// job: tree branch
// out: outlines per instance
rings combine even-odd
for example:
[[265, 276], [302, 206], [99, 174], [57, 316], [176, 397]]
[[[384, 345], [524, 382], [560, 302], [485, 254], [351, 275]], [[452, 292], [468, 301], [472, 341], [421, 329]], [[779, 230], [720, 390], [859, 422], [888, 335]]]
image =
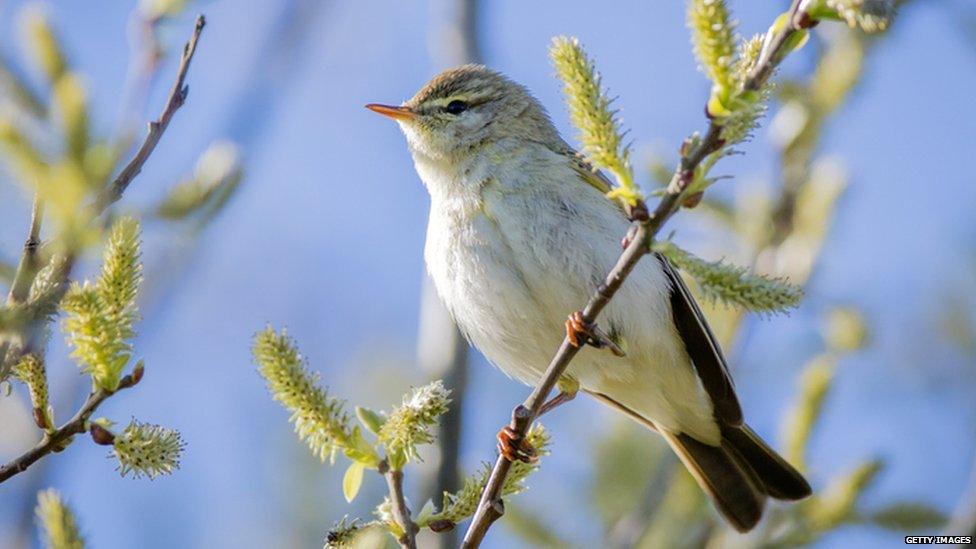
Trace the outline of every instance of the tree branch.
[[141, 171], [145, 163], [153, 152], [174, 114], [184, 103], [188, 94], [188, 87], [184, 82], [200, 36], [206, 23], [204, 15], [197, 15], [194, 31], [189, 41], [184, 47], [179, 66], [176, 79], [170, 91], [165, 107], [157, 119], [149, 123], [148, 132], [142, 144], [132, 159], [115, 178], [110, 186], [106, 187], [98, 197], [93, 205], [93, 217], [99, 215], [110, 205], [120, 199], [130, 183]]
[[[203, 15], [199, 15], [196, 20], [194, 30], [190, 39], [184, 47], [176, 78], [163, 111], [157, 119], [149, 123], [149, 129], [144, 141], [134, 156], [113, 180], [96, 198], [89, 208], [89, 219], [94, 220], [119, 199], [150, 157], [176, 111], [185, 103], [189, 88], [185, 85], [185, 79], [199, 39], [206, 22]], [[19, 329], [19, 334], [9, 334], [0, 341], [0, 373], [6, 373], [10, 364], [14, 363], [24, 354], [31, 352], [37, 344], [39, 325], [43, 319], [33, 318]], [[59, 288], [59, 298], [67, 289], [67, 283], [76, 258], [75, 254], [69, 250], [54, 276]], [[13, 335], [19, 336], [21, 343], [8, 361], [6, 356]], [[38, 215], [36, 220], [32, 220], [31, 230], [33, 233], [35, 222], [39, 231], [40, 223]], [[20, 275], [20, 267], [10, 293], [17, 287], [16, 281]], [[24, 283], [29, 291], [30, 284]]]
[[0, 483], [24, 471], [44, 456], [54, 452], [60, 452], [70, 443], [73, 436], [87, 431], [89, 419], [103, 401], [119, 391], [136, 385], [142, 377], [142, 369], [137, 369], [133, 373], [123, 377], [116, 391], [109, 391], [102, 389], [90, 393], [84, 404], [68, 422], [52, 432], [46, 433], [41, 441], [29, 451], [0, 467]]
[[7, 299], [8, 306], [20, 303], [27, 299], [33, 279], [38, 269], [38, 250], [40, 246], [40, 232], [44, 209], [43, 202], [36, 193], [33, 202], [30, 226], [28, 236], [24, 244], [22, 253]]
[[[88, 211], [92, 222], [119, 199], [153, 152], [174, 114], [185, 102], [189, 90], [184, 82], [200, 36], [205, 25], [205, 17], [198, 15], [190, 40], [184, 47], [176, 78], [164, 108], [158, 119], [150, 123], [146, 138], [135, 155], [102, 193], [98, 195]], [[45, 455], [63, 450], [74, 435], [85, 431], [88, 419], [101, 403], [117, 391], [98, 390], [93, 392], [71, 420], [60, 428], [46, 435], [34, 448], [12, 461], [0, 467], [0, 483], [25, 470]], [[41, 203], [35, 199], [30, 231], [20, 265], [11, 288], [11, 297], [23, 300], [28, 294], [37, 267], [27, 268], [36, 261], [36, 253], [43, 209]], [[18, 329], [18, 333], [13, 335], [19, 337], [21, 343], [7, 360], [11, 334], [7, 335], [0, 344], [0, 373], [6, 373], [9, 364], [15, 363], [21, 356], [35, 351], [35, 347], [39, 345], [42, 318], [33, 318]], [[68, 252], [54, 274], [59, 288], [59, 297], [67, 288], [67, 283], [76, 257], [73, 252]], [[137, 384], [142, 375], [142, 370], [138, 368], [122, 379], [119, 389], [127, 388]]]
[[[21, 303], [29, 296], [30, 288], [38, 270], [38, 260], [37, 253], [40, 246], [40, 231], [43, 218], [43, 202], [35, 192], [33, 204], [29, 231], [23, 249], [9, 292], [6, 303], [8, 307], [15, 306]], [[5, 359], [10, 343], [5, 338], [0, 344], [0, 380], [5, 380], [10, 372]]]
[[[647, 215], [644, 208], [636, 208], [630, 241], [605, 279], [592, 295], [582, 311], [583, 322], [595, 323], [598, 317], [642, 257], [649, 253], [654, 239], [664, 224], [680, 207], [683, 192], [694, 178], [694, 171], [704, 159], [722, 147], [720, 119], [712, 119], [704, 137], [689, 150], [685, 151], [666, 191], [654, 211]], [[519, 436], [524, 437], [538, 414], [540, 408], [563, 373], [580, 349], [572, 345], [565, 336], [558, 350], [548, 366], [543, 379], [524, 402], [513, 410], [511, 426]], [[462, 542], [462, 548], [478, 548], [491, 525], [504, 513], [504, 505], [500, 496], [503, 485], [512, 463], [502, 456], [498, 456], [476, 512]], [[787, 22], [770, 40], [743, 86], [748, 90], [757, 90], [767, 81], [787, 52], [784, 47], [800, 27], [799, 0], [793, 0], [789, 10]]]
[[420, 528], [411, 520], [411, 513], [407, 505], [403, 490], [403, 471], [391, 469], [385, 460], [379, 465], [379, 471], [387, 481], [392, 513], [394, 519], [404, 532], [398, 539], [399, 544], [405, 549], [417, 549], [416, 535]]

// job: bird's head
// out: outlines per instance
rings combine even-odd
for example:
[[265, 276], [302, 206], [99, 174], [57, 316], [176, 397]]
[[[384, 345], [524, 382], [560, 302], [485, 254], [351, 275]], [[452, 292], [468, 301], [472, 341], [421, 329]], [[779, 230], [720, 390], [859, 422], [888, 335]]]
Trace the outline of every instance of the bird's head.
[[457, 160], [483, 151], [485, 146], [504, 138], [518, 138], [547, 143], [561, 141], [542, 105], [523, 87], [504, 76], [481, 65], [464, 65], [444, 72], [436, 76], [416, 93], [414, 97], [399, 106], [368, 104], [366, 108], [396, 120], [405, 134], [412, 152], [436, 160]]

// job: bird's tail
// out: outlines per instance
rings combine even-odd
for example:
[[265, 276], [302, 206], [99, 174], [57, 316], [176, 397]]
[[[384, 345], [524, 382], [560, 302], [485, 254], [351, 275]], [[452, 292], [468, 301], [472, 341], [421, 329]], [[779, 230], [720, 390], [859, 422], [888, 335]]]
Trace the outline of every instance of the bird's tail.
[[746, 425], [739, 427], [724, 427], [721, 447], [701, 442], [686, 434], [677, 434], [659, 430], [704, 491], [710, 497], [718, 511], [740, 532], [750, 531], [760, 521], [767, 496], [783, 500], [795, 500], [804, 498], [811, 493], [811, 489], [804, 477], [773, 450]]

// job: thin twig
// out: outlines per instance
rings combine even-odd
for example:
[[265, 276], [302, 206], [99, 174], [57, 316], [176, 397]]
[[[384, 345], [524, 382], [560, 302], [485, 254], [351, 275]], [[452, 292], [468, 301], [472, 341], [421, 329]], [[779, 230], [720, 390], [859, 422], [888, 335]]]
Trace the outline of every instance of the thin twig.
[[52, 432], [46, 433], [41, 441], [30, 450], [0, 467], [0, 484], [14, 476], [25, 471], [33, 464], [43, 457], [53, 452], [59, 452], [71, 442], [71, 438], [75, 435], [85, 433], [88, 429], [88, 420], [102, 402], [111, 396], [116, 392], [136, 385], [142, 377], [142, 370], [138, 369], [132, 373], [123, 377], [116, 391], [108, 391], [104, 389], [99, 389], [89, 394], [84, 404], [69, 421]]
[[[653, 240], [664, 224], [681, 206], [682, 193], [694, 178], [694, 171], [705, 158], [722, 147], [720, 120], [713, 118], [704, 137], [690, 151], [685, 151], [666, 191], [654, 211], [644, 218], [635, 220], [633, 237], [605, 279], [592, 295], [582, 311], [583, 322], [595, 323], [599, 314], [606, 306], [642, 257], [650, 252]], [[572, 345], [565, 336], [560, 347], [551, 361], [541, 382], [524, 402], [513, 410], [511, 427], [519, 437], [524, 437], [537, 415], [540, 408], [563, 373], [580, 349]], [[462, 548], [474, 549], [480, 545], [489, 528], [504, 512], [501, 491], [512, 463], [500, 455], [496, 461], [475, 514], [462, 542]], [[785, 54], [784, 47], [797, 29], [799, 0], [794, 0], [788, 13], [788, 23], [773, 37], [744, 84], [747, 90], [758, 90], [768, 79]]]
[[177, 77], [170, 91], [165, 107], [160, 115], [156, 120], [149, 123], [148, 132], [142, 144], [135, 155], [112, 182], [98, 197], [93, 206], [94, 216], [99, 215], [110, 205], [118, 200], [131, 182], [141, 171], [145, 163], [153, 152], [174, 114], [184, 103], [188, 94], [188, 87], [184, 82], [200, 36], [206, 23], [204, 15], [198, 15], [193, 33], [189, 41], [184, 47], [177, 73]]
[[[189, 90], [184, 82], [200, 36], [205, 24], [205, 17], [198, 15], [190, 41], [185, 45], [175, 81], [160, 117], [149, 124], [149, 130], [144, 142], [135, 155], [106, 189], [99, 195], [91, 206], [88, 214], [92, 222], [119, 199], [153, 152], [174, 114], [185, 102]], [[0, 468], [0, 482], [25, 470], [43, 456], [55, 451], [60, 451], [69, 443], [72, 436], [85, 430], [88, 418], [100, 404], [115, 392], [100, 390], [91, 393], [85, 403], [68, 423], [53, 432], [46, 435], [39, 444], [26, 453]], [[18, 334], [8, 334], [0, 344], [0, 370], [4, 370], [25, 354], [33, 353], [40, 344], [43, 322], [43, 318], [34, 318], [19, 328]], [[57, 281], [59, 297], [67, 290], [67, 283], [77, 255], [70, 251], [59, 263], [53, 278]], [[130, 387], [139, 381], [141, 370], [137, 370], [123, 378], [119, 389]], [[36, 200], [31, 227], [31, 234], [40, 229], [41, 210]], [[11, 335], [15, 335], [22, 341], [7, 360]]]
[[[31, 286], [38, 270], [38, 250], [40, 246], [40, 231], [43, 218], [43, 202], [36, 193], [33, 202], [30, 226], [20, 259], [14, 275], [6, 302], [7, 307], [13, 307], [23, 302], [29, 295]], [[10, 345], [9, 339], [4, 338], [0, 345], [0, 380], [5, 380], [9, 373], [8, 363], [5, 359]]]
[[40, 246], [40, 233], [43, 217], [44, 204], [40, 197], [36, 193], [33, 202], [29, 232], [24, 244], [23, 249], [7, 299], [7, 306], [19, 304], [26, 300], [29, 295], [30, 289], [38, 268], [38, 250]]
[[[189, 41], [184, 47], [176, 78], [162, 113], [157, 120], [150, 122], [148, 131], [144, 141], [135, 155], [114, 179], [96, 198], [88, 210], [89, 219], [93, 221], [119, 199], [151, 155], [176, 111], [184, 104], [188, 93], [188, 88], [184, 82], [200, 36], [205, 25], [204, 15], [199, 15], [196, 20], [194, 30]], [[0, 373], [4, 372], [24, 354], [32, 352], [37, 345], [44, 318], [34, 318], [19, 329], [19, 333], [6, 335], [0, 343]], [[58, 298], [67, 290], [70, 273], [77, 258], [75, 254], [69, 251], [64, 257], [53, 276], [58, 288]], [[19, 337], [21, 343], [6, 361], [6, 354], [13, 336]]]
[[385, 460], [379, 464], [379, 472], [383, 475], [387, 482], [393, 518], [402, 529], [404, 533], [397, 539], [402, 548], [411, 549], [417, 549], [416, 535], [420, 528], [411, 520], [411, 512], [407, 505], [403, 490], [403, 471], [391, 469]]

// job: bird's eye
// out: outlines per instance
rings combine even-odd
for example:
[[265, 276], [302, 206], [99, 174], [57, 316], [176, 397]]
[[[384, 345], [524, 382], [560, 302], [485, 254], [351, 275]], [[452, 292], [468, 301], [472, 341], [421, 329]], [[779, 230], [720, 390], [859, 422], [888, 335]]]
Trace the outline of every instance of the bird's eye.
[[467, 110], [469, 105], [465, 102], [460, 100], [453, 100], [444, 108], [445, 112], [455, 115], [457, 115]]

